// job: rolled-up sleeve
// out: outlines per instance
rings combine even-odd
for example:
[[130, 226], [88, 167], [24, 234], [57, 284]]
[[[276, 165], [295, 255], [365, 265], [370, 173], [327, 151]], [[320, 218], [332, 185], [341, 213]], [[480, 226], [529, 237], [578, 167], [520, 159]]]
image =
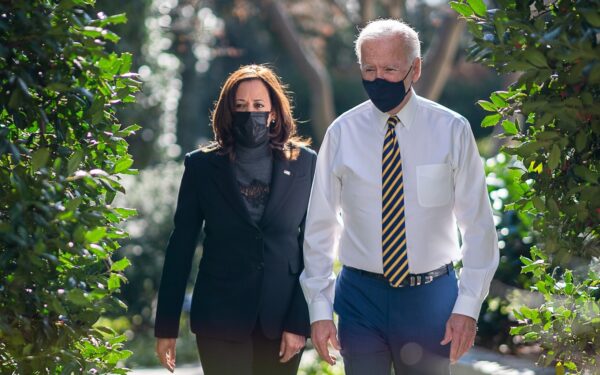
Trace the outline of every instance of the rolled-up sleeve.
[[458, 297], [454, 307], [453, 312], [478, 319], [482, 303], [488, 293], [490, 284], [499, 262], [498, 241], [489, 200], [482, 161], [478, 152], [474, 137], [467, 121], [463, 119], [457, 141], [458, 147], [458, 158], [454, 172], [455, 194], [454, 211], [462, 238], [461, 250], [463, 267], [460, 273]]
[[334, 164], [339, 142], [339, 127], [332, 126], [327, 131], [317, 158], [317, 163], [306, 220], [304, 240], [304, 269], [300, 277], [300, 281], [308, 306], [311, 323], [320, 320], [333, 320], [333, 307], [335, 275], [333, 271], [334, 260], [339, 237], [341, 232], [340, 209], [340, 200], [341, 182], [334, 172]]

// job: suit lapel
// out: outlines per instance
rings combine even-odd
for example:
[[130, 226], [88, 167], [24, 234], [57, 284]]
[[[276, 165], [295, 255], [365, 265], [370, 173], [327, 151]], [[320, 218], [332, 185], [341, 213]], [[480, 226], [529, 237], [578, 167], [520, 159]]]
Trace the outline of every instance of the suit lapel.
[[245, 206], [235, 178], [233, 169], [227, 155], [221, 155], [215, 154], [211, 161], [215, 172], [212, 175], [215, 183], [225, 199], [229, 202], [242, 218], [255, 227], [256, 225], [252, 220]]
[[260, 223], [262, 227], [267, 224], [277, 213], [279, 208], [286, 198], [292, 189], [294, 180], [296, 176], [296, 171], [294, 167], [294, 163], [274, 157], [272, 173], [270, 194]]

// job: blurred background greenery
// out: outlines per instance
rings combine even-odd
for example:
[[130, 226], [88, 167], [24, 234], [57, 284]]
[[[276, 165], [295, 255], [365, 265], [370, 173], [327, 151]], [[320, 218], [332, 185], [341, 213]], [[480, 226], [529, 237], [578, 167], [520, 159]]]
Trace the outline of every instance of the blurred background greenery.
[[[134, 353], [127, 361], [128, 367], [158, 366], [154, 353], [153, 325], [154, 307], [166, 242], [172, 227], [172, 217], [182, 169], [181, 157], [213, 137], [209, 127], [209, 115], [222, 83], [229, 73], [244, 63], [267, 63], [274, 67], [292, 93], [301, 135], [310, 136], [317, 151], [324, 131], [333, 118], [366, 99], [353, 49], [353, 41], [358, 30], [367, 20], [379, 17], [401, 17], [417, 29], [423, 42], [424, 64], [423, 79], [416, 88], [418, 93], [459, 112], [469, 119], [486, 163], [490, 189], [502, 251], [501, 263], [493, 283], [490, 297], [482, 309], [477, 344], [505, 353], [523, 352], [519, 338], [509, 336], [508, 331], [514, 320], [509, 311], [511, 294], [529, 284], [521, 274], [519, 256], [527, 253], [532, 242], [529, 219], [511, 211], [503, 212], [503, 206], [523, 187], [515, 182], [510, 168], [515, 163], [503, 154], [497, 155], [501, 140], [493, 137], [491, 128], [482, 129], [479, 125], [485, 113], [474, 103], [492, 91], [503, 88], [512, 79], [467, 61], [465, 49], [471, 38], [445, 1], [391, 0], [370, 1], [362, 0], [247, 1], [243, 0], [141, 0], [130, 2], [115, 0], [97, 0], [96, 9], [107, 14], [127, 13], [129, 22], [114, 28], [123, 39], [113, 48], [134, 53], [133, 70], [139, 73], [144, 86], [135, 104], [119, 113], [122, 123], [138, 123], [142, 128], [130, 141], [130, 151], [140, 172], [138, 176], [125, 176], [126, 195], [118, 197], [114, 205], [138, 209], [138, 216], [125, 224], [131, 238], [124, 242], [120, 255], [128, 257], [133, 264], [126, 272], [129, 283], [122, 287], [122, 298], [129, 307], [126, 316], [105, 316], [98, 324], [109, 325], [129, 338], [126, 347]], [[197, 361], [195, 345], [184, 313], [177, 352], [179, 364]], [[316, 361], [304, 368], [305, 373], [325, 373], [322, 364]]]

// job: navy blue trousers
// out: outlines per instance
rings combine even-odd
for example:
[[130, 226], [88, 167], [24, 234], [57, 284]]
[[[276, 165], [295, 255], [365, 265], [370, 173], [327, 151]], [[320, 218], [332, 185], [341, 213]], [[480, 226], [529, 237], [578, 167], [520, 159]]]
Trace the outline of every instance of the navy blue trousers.
[[334, 306], [335, 311], [338, 315], [338, 331], [346, 375], [390, 375], [393, 365], [395, 375], [450, 375], [449, 362], [450, 344], [444, 346], [440, 345], [445, 333], [445, 324], [450, 316], [457, 297], [458, 289], [455, 272], [437, 278], [429, 284], [411, 287], [392, 288], [386, 281], [373, 278], [348, 269], [344, 268], [337, 279]]

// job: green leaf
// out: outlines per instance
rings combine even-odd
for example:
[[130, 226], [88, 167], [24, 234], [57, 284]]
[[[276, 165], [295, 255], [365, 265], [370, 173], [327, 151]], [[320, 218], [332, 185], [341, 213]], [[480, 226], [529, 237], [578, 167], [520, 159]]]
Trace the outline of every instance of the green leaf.
[[561, 151], [557, 144], [555, 143], [552, 147], [548, 160], [548, 167], [552, 170], [556, 169], [558, 166], [560, 161]]
[[88, 246], [89, 250], [100, 259], [106, 259], [109, 255], [106, 248], [104, 247], [94, 243], [93, 243]]
[[534, 196], [533, 198], [532, 196], [532, 202], [537, 211], [541, 212], [545, 211], [545, 204], [543, 200], [539, 197], [538, 196]]
[[127, 170], [133, 163], [133, 160], [129, 158], [126, 158], [119, 160], [115, 165], [113, 172], [115, 174], [117, 174]]
[[587, 22], [593, 26], [599, 29], [600, 25], [600, 14], [598, 13], [598, 9], [589, 9], [583, 10], [582, 8], [581, 13]]
[[483, 0], [466, 0], [469, 5], [478, 16], [484, 17], [486, 14], [487, 8]]
[[480, 107], [487, 111], [492, 112], [496, 112], [498, 108], [497, 107], [495, 104], [488, 101], [482, 100], [478, 100], [477, 103]]
[[525, 57], [527, 61], [528, 61], [535, 66], [539, 68], [547, 68], [548, 66], [546, 58], [544, 54], [537, 50], [533, 49], [527, 49], [524, 54]]
[[[133, 57], [131, 53], [129, 53], [125, 52], [120, 55], [120, 59], [121, 65], [119, 70], [119, 74], [123, 75], [129, 73], [132, 63], [132, 59]], [[129, 86], [130, 90], [133, 87]]]
[[585, 148], [587, 145], [587, 135], [585, 131], [581, 130], [577, 134], [575, 138], [575, 143], [576, 151], [578, 152], [582, 152]]
[[540, 293], [546, 294], [549, 291], [547, 291], [545, 283], [542, 281], [538, 281], [535, 285], [537, 289]]
[[568, 270], [567, 270], [564, 275], [564, 279], [566, 283], [572, 283], [573, 279], [572, 275], [572, 271]]
[[106, 17], [102, 19], [94, 20], [91, 24], [91, 25], [99, 27], [103, 27], [109, 25], [123, 24], [127, 22], [127, 18], [126, 13], [119, 13], [121, 14], [117, 14]]
[[108, 287], [109, 291], [113, 291], [119, 288], [121, 283], [121, 280], [118, 274], [114, 273], [111, 273], [111, 274], [108, 281]]
[[557, 202], [556, 204], [556, 200], [551, 197], [547, 197], [546, 200], [547, 205], [549, 210], [555, 217], [559, 217], [560, 216], [560, 212]]
[[574, 171], [575, 175], [591, 183], [598, 183], [598, 175], [582, 165], [577, 165], [574, 167]]
[[71, 289], [67, 294], [67, 300], [75, 304], [75, 305], [84, 306], [88, 304], [88, 300], [85, 295], [83, 291], [79, 289]]
[[45, 166], [47, 162], [50, 155], [50, 152], [48, 148], [40, 148], [33, 153], [31, 159], [31, 166], [33, 171], [36, 171]]
[[593, 66], [590, 73], [589, 78], [590, 83], [595, 84], [596, 84], [600, 83], [600, 63], [596, 62], [593, 65]]
[[532, 263], [533, 261], [530, 259], [524, 256], [520, 256], [520, 259], [523, 264], [528, 265]]
[[535, 341], [539, 339], [539, 334], [536, 332], [528, 332], [523, 336], [525, 341], [528, 342], [530, 342]]
[[[572, 283], [569, 283], [565, 284], [565, 289], [564, 289], [566, 294], [568, 295], [572, 295], [574, 290], [574, 285]], [[568, 311], [570, 314], [570, 311], [569, 310], [565, 310]]]
[[81, 34], [91, 38], [101, 38], [117, 43], [121, 39], [118, 35], [111, 31], [107, 29], [100, 28], [100, 27], [87, 26], [80, 30]]
[[503, 128], [505, 133], [509, 135], [514, 135], [518, 133], [518, 130], [515, 123], [512, 121], [508, 120], [504, 120], [501, 124]]
[[472, 9], [468, 5], [454, 1], [450, 2], [450, 7], [454, 10], [461, 15], [465, 17], [469, 17], [473, 15], [473, 13]]
[[137, 125], [133, 124], [135, 125], [131, 125], [117, 132], [116, 135], [121, 137], [125, 137], [133, 135], [138, 130], [142, 128], [141, 126]]
[[124, 219], [137, 215], [137, 211], [136, 209], [126, 208], [115, 208], [114, 210], [124, 218]]
[[106, 232], [107, 232], [105, 227], [98, 227], [94, 229], [90, 231], [89, 231], [85, 234], [85, 238], [87, 242], [91, 243], [95, 243], [97, 242], [106, 236]]
[[506, 101], [498, 92], [495, 92], [490, 95], [490, 98], [494, 104], [498, 107], [503, 108], [507, 106], [507, 102]]
[[564, 366], [570, 370], [573, 371], [577, 371], [577, 367], [575, 363], [571, 361], [565, 361]]
[[83, 159], [84, 154], [82, 150], [76, 150], [71, 156], [68, 160], [67, 167], [67, 173], [69, 176], [73, 174], [79, 167]]
[[111, 271], [118, 272], [122, 271], [131, 265], [129, 259], [125, 258], [113, 263], [111, 267]]
[[511, 327], [509, 332], [511, 336], [512, 335], [518, 335], [524, 328], [525, 327], [517, 326], [513, 326], [515, 327]]
[[496, 114], [492, 114], [485, 117], [482, 121], [481, 126], [483, 127], [487, 127], [494, 126], [500, 121], [501, 117], [501, 115], [497, 113]]

